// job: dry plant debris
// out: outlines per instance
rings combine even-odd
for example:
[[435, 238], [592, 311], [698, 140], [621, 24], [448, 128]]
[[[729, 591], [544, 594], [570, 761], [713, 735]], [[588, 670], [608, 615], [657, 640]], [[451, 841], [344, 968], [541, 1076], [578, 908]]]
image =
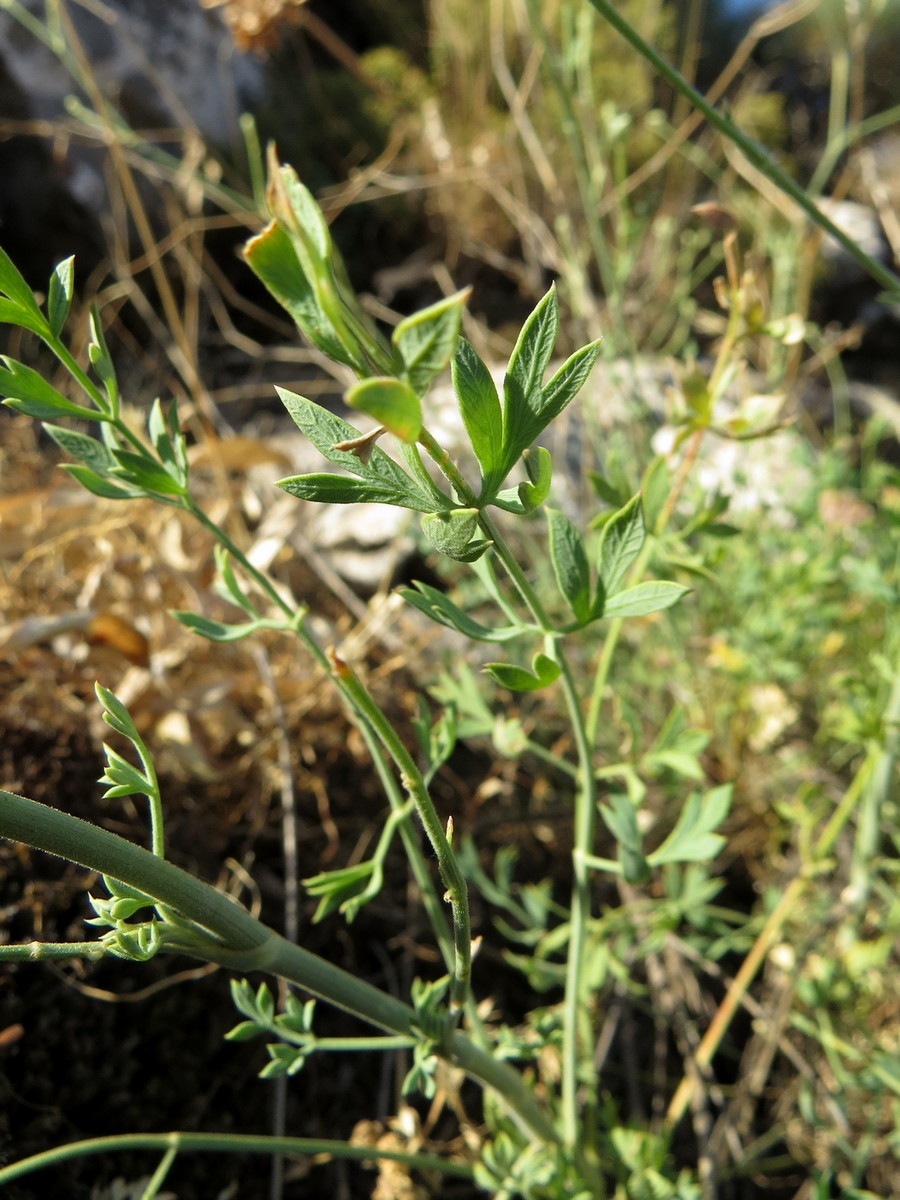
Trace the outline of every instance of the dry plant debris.
[[200, 0], [204, 8], [221, 10], [239, 49], [259, 51], [269, 50], [278, 44], [285, 28], [302, 20], [301, 10], [307, 0]]

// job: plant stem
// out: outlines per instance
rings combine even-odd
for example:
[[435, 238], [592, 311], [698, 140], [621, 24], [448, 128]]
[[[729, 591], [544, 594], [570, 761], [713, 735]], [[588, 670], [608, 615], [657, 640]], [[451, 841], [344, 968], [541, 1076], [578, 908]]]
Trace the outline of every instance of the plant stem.
[[[392, 1035], [419, 1037], [414, 1009], [352, 974], [290, 942], [261, 923], [221, 892], [138, 846], [71, 815], [5, 791], [0, 791], [0, 836], [26, 844], [118, 880], [146, 894], [209, 931], [220, 945], [197, 956], [240, 971], [260, 970], [281, 977], [317, 997]], [[497, 1061], [458, 1030], [447, 1037], [438, 1052], [481, 1084], [495, 1090], [517, 1120], [542, 1142], [557, 1142], [552, 1123], [519, 1074], [503, 1061]]]
[[171, 1133], [114, 1135], [89, 1139], [56, 1147], [0, 1168], [0, 1186], [33, 1172], [78, 1158], [113, 1152], [140, 1150], [173, 1150], [177, 1153], [190, 1152], [273, 1154], [288, 1154], [312, 1157], [320, 1155], [357, 1161], [382, 1160], [399, 1162], [418, 1170], [439, 1172], [444, 1175], [468, 1179], [472, 1177], [472, 1167], [447, 1158], [424, 1154], [413, 1154], [367, 1146], [358, 1146], [337, 1140], [282, 1137], [248, 1134]]
[[337, 667], [335, 673], [354, 706], [362, 715], [401, 772], [401, 783], [415, 804], [420, 819], [437, 857], [441, 877], [446, 889], [446, 898], [451, 906], [454, 944], [454, 961], [451, 973], [450, 1008], [451, 1015], [464, 1007], [469, 993], [471, 977], [471, 931], [466, 883], [420, 771], [390, 723], [349, 666], [341, 663]]
[[[574, 830], [572, 854], [573, 876], [564, 1006], [562, 1068], [562, 1123], [564, 1143], [587, 1177], [591, 1179], [597, 1195], [602, 1195], [602, 1182], [592, 1163], [586, 1160], [579, 1119], [579, 1025], [585, 1002], [584, 973], [587, 931], [591, 911], [590, 872], [586, 859], [593, 851], [597, 813], [597, 783], [593, 767], [592, 748], [573, 677], [560, 641], [556, 640], [549, 649], [560, 667], [560, 678], [568, 716], [575, 741], [578, 762], [574, 806]], [[489, 516], [481, 513], [482, 530], [493, 540], [495, 551], [537, 624], [547, 632], [553, 631], [553, 624], [511, 550]]]
[[[209, 519], [189, 496], [184, 506], [237, 561], [265, 594], [292, 622], [294, 630], [305, 648], [319, 666], [326, 671], [349, 707], [361, 732], [393, 812], [405, 803], [384, 758], [382, 744], [403, 776], [408, 776], [410, 769], [416, 771], [415, 765], [402, 743], [394, 736], [388, 745], [382, 734], [389, 726], [383, 714], [355, 674], [352, 683], [334, 664], [315, 638], [297, 618], [297, 611], [278, 591], [264, 573], [254, 566], [222, 529]], [[456, 956], [452, 951], [446, 924], [428, 867], [409, 821], [405, 817], [400, 824], [401, 837], [436, 938], [449, 971], [455, 975], [454, 958], [458, 959], [460, 937], [457, 941]], [[463, 879], [459, 875], [455, 885], [465, 891]], [[470, 934], [466, 933], [467, 955], [470, 959]], [[442, 838], [443, 832], [435, 812], [434, 820]], [[464, 924], [468, 930], [468, 915]], [[423, 780], [422, 789], [427, 793]]]

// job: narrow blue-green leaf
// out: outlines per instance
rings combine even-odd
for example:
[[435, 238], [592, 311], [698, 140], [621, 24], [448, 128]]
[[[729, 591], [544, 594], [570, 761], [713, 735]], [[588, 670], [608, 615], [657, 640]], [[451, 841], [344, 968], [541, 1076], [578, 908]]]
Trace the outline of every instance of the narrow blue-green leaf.
[[317, 923], [332, 913], [339, 910], [368, 888], [376, 865], [373, 861], [369, 860], [350, 867], [322, 873], [302, 881], [305, 888], [310, 895], [321, 898], [313, 917], [313, 923]]
[[580, 349], [570, 356], [546, 384], [543, 389], [539, 416], [544, 427], [564, 410], [577, 395], [584, 385], [599, 356], [602, 339], [598, 339]]
[[13, 359], [3, 356], [0, 360], [4, 365], [0, 370], [0, 393], [8, 406], [31, 417], [42, 420], [71, 416], [95, 420], [98, 415], [96, 410], [80, 406], [68, 400], [36, 371]]
[[607, 805], [600, 805], [600, 812], [606, 825], [618, 844], [628, 846], [630, 849], [640, 851], [642, 844], [642, 840], [637, 822], [635, 809], [627, 795], [620, 793], [611, 793]]
[[451, 378], [463, 423], [482, 473], [486, 493], [503, 480], [494, 476], [501, 462], [503, 435], [503, 417], [497, 390], [489, 370], [473, 348], [464, 338], [460, 338], [451, 365]]
[[472, 289], [465, 289], [403, 320], [394, 330], [392, 342], [402, 359], [405, 378], [412, 388], [421, 395], [429, 383], [447, 367], [454, 353], [458, 339], [463, 308]]
[[274, 998], [271, 991], [266, 983], [261, 983], [257, 990], [255, 998], [255, 1006], [258, 1013], [262, 1020], [269, 1024], [273, 1021], [275, 1010]]
[[57, 264], [51, 275], [48, 288], [47, 312], [50, 329], [54, 336], [58, 337], [62, 330], [69, 312], [73, 296], [74, 274], [74, 258], [70, 257]]
[[174, 451], [165, 419], [161, 400], [157, 398], [153, 401], [147, 423], [148, 432], [153, 446], [161, 460], [168, 466], [174, 462]]
[[416, 581], [413, 588], [401, 588], [399, 593], [412, 605], [428, 617], [475, 640], [494, 642], [508, 641], [521, 635], [523, 627], [516, 626], [493, 628], [482, 625], [471, 618], [444, 593], [420, 581]]
[[230, 985], [231, 999], [238, 1011], [251, 1019], [255, 1018], [256, 1014], [252, 987], [246, 979], [237, 980], [232, 978]]
[[153, 446], [166, 471], [184, 488], [187, 483], [188, 462], [185, 441], [178, 424], [176, 401], [172, 400], [164, 407], [158, 397], [153, 403], [148, 421], [148, 431]]
[[111, 415], [117, 414], [119, 393], [115, 369], [106, 341], [100, 312], [96, 305], [91, 305], [89, 324], [91, 338], [88, 348], [88, 357], [96, 375], [103, 385], [109, 402]]
[[551, 560], [558, 587], [563, 597], [569, 605], [577, 621], [585, 622], [589, 619], [591, 608], [591, 596], [590, 573], [585, 545], [581, 534], [570, 520], [562, 513], [553, 509], [546, 509], [548, 523]]
[[216, 642], [230, 642], [239, 640], [258, 630], [260, 626], [258, 621], [236, 624], [228, 624], [216, 621], [191, 612], [174, 610], [170, 613], [181, 624], [209, 640]]
[[421, 512], [431, 512], [433, 507], [432, 501], [423, 495], [411, 485], [405, 490], [375, 481], [361, 480], [325, 473], [314, 473], [287, 478], [276, 482], [276, 486], [301, 499], [326, 503], [338, 503], [342, 504], [368, 502], [389, 504]]
[[97, 475], [106, 476], [115, 464], [115, 459], [107, 447], [95, 438], [71, 429], [45, 423], [44, 429], [61, 449], [87, 466]]
[[31, 289], [6, 252], [0, 248], [0, 291], [25, 312], [37, 318], [46, 325]]
[[238, 1042], [252, 1039], [261, 1035], [266, 1031], [264, 1028], [252, 1021], [243, 1021], [223, 1035], [225, 1040]]
[[634, 497], [603, 526], [598, 553], [598, 573], [604, 595], [608, 598], [614, 595], [628, 570], [639, 554], [646, 537], [640, 493]]
[[419, 397], [410, 385], [396, 378], [384, 377], [375, 377], [366, 379], [348, 389], [345, 399], [350, 407], [366, 413], [403, 442], [414, 443], [420, 435], [422, 427], [422, 412]]
[[543, 653], [537, 653], [533, 659], [531, 671], [513, 664], [501, 663], [490, 663], [485, 665], [483, 670], [502, 686], [514, 691], [534, 691], [547, 686], [558, 678], [561, 670], [558, 663]]
[[40, 337], [45, 337], [49, 331], [46, 321], [40, 313], [36, 315], [29, 310], [24, 309], [14, 301], [0, 297], [0, 323], [15, 325], [28, 330]]
[[558, 330], [559, 314], [555, 287], [551, 287], [525, 322], [509, 361], [504, 383], [503, 440], [503, 465], [505, 474], [546, 424], [540, 416], [543, 398], [543, 376], [551, 358]]
[[626, 589], [605, 602], [602, 614], [604, 618], [626, 617], [640, 617], [669, 608], [679, 600], [689, 589], [670, 581], [648, 581]]
[[713, 832], [724, 820], [730, 808], [732, 795], [732, 785], [726, 784], [711, 790], [702, 800], [698, 793], [693, 793], [684, 805], [674, 828], [667, 838], [648, 858], [654, 866], [677, 862], [694, 862], [709, 861], [720, 851], [726, 840], [724, 836]]
[[108, 479], [99, 475], [88, 467], [76, 464], [62, 464], [62, 469], [72, 476], [80, 485], [93, 494], [105, 499], [118, 500], [133, 499], [142, 493], [133, 489], [115, 484]]
[[[98, 781], [102, 784], [110, 784], [114, 786], [116, 796], [135, 794], [148, 795], [152, 790], [152, 786], [144, 774], [106, 745], [105, 747], [108, 763], [106, 770]], [[113, 799], [112, 790], [108, 790], [106, 796]]]
[[184, 495], [186, 490], [183, 484], [174, 478], [163, 466], [140, 454], [124, 450], [116, 450], [112, 452], [117, 464], [110, 473], [116, 478], [123, 480], [131, 486], [164, 495]]
[[[360, 438], [360, 431], [324, 408], [301, 396], [281, 388], [275, 388], [293, 421], [328, 460], [375, 485], [391, 491], [397, 496], [407, 496], [410, 501], [404, 505], [421, 512], [432, 512], [435, 507], [434, 499], [417, 486], [405, 471], [377, 446], [368, 446], [368, 456], [365, 461], [352, 451], [336, 449], [338, 445], [354, 442]], [[402, 503], [395, 500], [387, 503]]]

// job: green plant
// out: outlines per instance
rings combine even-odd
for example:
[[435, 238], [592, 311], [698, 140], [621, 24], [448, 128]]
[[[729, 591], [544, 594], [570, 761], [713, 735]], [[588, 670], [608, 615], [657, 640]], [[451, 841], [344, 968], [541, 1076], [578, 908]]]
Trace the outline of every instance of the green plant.
[[[281, 393], [290, 416], [338, 472], [314, 473], [282, 481], [282, 488], [301, 499], [330, 503], [381, 501], [420, 513], [423, 535], [439, 554], [470, 567], [480, 605], [475, 613], [424, 582], [404, 591], [411, 605], [464, 638], [508, 649], [510, 657], [487, 664], [481, 685], [465, 669], [441, 682], [438, 712], [420, 711], [418, 756], [410, 751], [351, 663], [315, 639], [304, 612], [254, 566], [192, 499], [186, 449], [176, 407], [155, 404], [141, 436], [122, 417], [119, 387], [97, 314], [92, 317], [88, 373], [62, 340], [72, 294], [71, 262], [56, 268], [42, 309], [7, 257], [0, 258], [0, 318], [42, 339], [82, 391], [85, 400], [73, 402], [24, 364], [7, 358], [0, 379], [9, 407], [37, 419], [74, 462], [67, 471], [95, 494], [118, 500], [147, 497], [189, 513], [215, 537], [221, 590], [241, 617], [229, 625], [192, 612], [177, 614], [184, 624], [213, 641], [227, 641], [266, 629], [295, 635], [335, 685], [367, 743], [392, 809], [381, 839], [368, 861], [306, 881], [322, 919], [340, 910], [350, 919], [380, 888], [391, 838], [401, 838], [447, 972], [442, 978], [416, 982], [407, 1004], [372, 988], [268, 930], [227, 899], [166, 863], [162, 804], [150, 756], [126, 710], [105, 688], [97, 692], [107, 723], [133, 746], [141, 766], [107, 749], [106, 796], [146, 795], [150, 813], [150, 852], [10, 793], [0, 795], [0, 832], [101, 871], [108, 895], [94, 900], [98, 942], [6, 948], [7, 959], [113, 955], [138, 962], [166, 950], [283, 978], [382, 1031], [365, 1039], [316, 1037], [312, 1005], [290, 996], [279, 1012], [269, 986], [234, 983], [234, 1001], [243, 1018], [230, 1036], [270, 1038], [266, 1076], [293, 1075], [317, 1052], [366, 1048], [412, 1051], [407, 1088], [431, 1094], [439, 1058], [454, 1064], [483, 1086], [486, 1130], [478, 1162], [442, 1162], [427, 1154], [395, 1155], [410, 1166], [462, 1175], [498, 1196], [698, 1196], [699, 1179], [673, 1165], [670, 1139], [698, 1084], [687, 1074], [659, 1130], [629, 1128], [601, 1088], [593, 1057], [597, 994], [608, 980], [630, 989], [629, 965], [640, 959], [651, 972], [676, 929], [690, 948], [714, 962], [727, 950], [747, 955], [710, 1030], [684, 1057], [705, 1071], [752, 977], [809, 881], [822, 870], [863, 789], [871, 808], [883, 808], [896, 739], [872, 737], [870, 765], [808, 850], [801, 872], [761, 921], [744, 928], [717, 900], [707, 866], [722, 846], [730, 789], [672, 790], [682, 804], [669, 834], [651, 849], [644, 834], [646, 781], [662, 772], [703, 782], [698, 757], [705, 742], [673, 711], [640, 759], [596, 765], [595, 747], [623, 620], [667, 609], [686, 591], [679, 583], [642, 579], [652, 554], [704, 578], [704, 564], [678, 552], [680, 543], [715, 527], [724, 510], [717, 500], [671, 533], [683, 481], [658, 458], [641, 475], [639, 496], [612, 477], [595, 481], [609, 508], [584, 532], [561, 512], [548, 507], [554, 462], [536, 439], [576, 396], [599, 352], [596, 342], [581, 349], [545, 381], [559, 323], [555, 292], [547, 292], [527, 321], [511, 356], [501, 399], [483, 361], [459, 335], [464, 294], [456, 295], [401, 322], [388, 343], [371, 323], [347, 283], [319, 210], [291, 171], [271, 164], [268, 202], [273, 221], [247, 246], [247, 260], [317, 348], [357, 375], [347, 402], [378, 424], [365, 433], [301, 396]], [[428, 786], [460, 736], [490, 734], [500, 754], [540, 753], [570, 788], [574, 818], [571, 898], [564, 904], [546, 884], [518, 885], [510, 849], [497, 855], [492, 873], [469, 841], [455, 849], [452, 825], [437, 814]], [[725, 335], [710, 378], [686, 368], [680, 380], [686, 469], [709, 430], [740, 439], [767, 431], [742, 414], [719, 426], [717, 410], [741, 341], [748, 333], [791, 336], [791, 330], [767, 328], [732, 246], [726, 244]], [[532, 1011], [521, 1028], [485, 1026], [472, 993], [467, 881], [503, 915], [505, 934], [522, 952], [510, 957], [538, 991], [560, 990], [564, 1001]], [[498, 718], [484, 696], [489, 685], [524, 696], [559, 689], [573, 762], [530, 735], [505, 698]], [[449, 362], [477, 480], [428, 431], [426, 388]], [[516, 522], [543, 540], [551, 566], [550, 588], [539, 591], [514, 550]], [[157, 1189], [179, 1149], [246, 1149], [247, 1141], [169, 1135], [140, 1143], [166, 1150], [153, 1184]], [[586, 688], [571, 662], [600, 621], [609, 621], [594, 676]], [[339, 1144], [259, 1139], [256, 1149], [374, 1156]], [[613, 879], [625, 903], [597, 915], [596, 880]], [[415, 832], [417, 816], [434, 852], [451, 920]], [[139, 1143], [117, 1139], [54, 1151], [76, 1155]], [[49, 1160], [41, 1157], [0, 1170], [5, 1182]], [[55, 423], [67, 418], [98, 423], [99, 437]], [[602, 815], [613, 850], [597, 854], [597, 815]], [[887, 707], [886, 727], [896, 724], [896, 686]], [[399, 461], [381, 451], [380, 438], [393, 438]], [[524, 477], [505, 487], [517, 466]]]
[[[592, 860], [597, 793], [589, 737], [564, 648], [565, 638], [601, 619], [644, 615], [672, 605], [686, 590], [676, 583], [631, 580], [646, 538], [644, 509], [636, 496], [608, 520], [593, 547], [562, 513], [547, 509], [546, 530], [560, 600], [569, 614], [550, 616], [489, 510], [525, 517], [541, 508], [549, 493], [552, 458], [534, 439], [575, 398], [599, 352], [596, 342], [576, 353], [545, 382], [558, 322], [555, 293], [550, 290], [525, 325], [509, 364], [502, 403], [484, 364], [459, 335], [462, 293], [402, 321], [387, 344], [369, 322], [348, 287], [319, 210], [292, 172], [271, 163], [269, 200], [273, 221], [247, 245], [246, 259], [318, 348], [353, 369], [360, 381], [346, 394], [349, 404], [379, 422], [368, 435], [292, 392], [281, 394], [290, 415], [325, 457], [346, 474], [318, 473], [283, 480], [281, 487], [300, 498], [336, 503], [366, 500], [399, 505], [422, 514], [422, 531], [439, 553], [472, 565], [502, 615], [485, 624], [459, 609], [447, 595], [423, 584], [407, 590], [407, 599], [422, 612], [471, 639], [536, 646], [528, 666], [504, 660], [484, 669], [501, 687], [526, 692], [560, 681], [578, 748], [576, 799], [576, 873], [571, 910], [558, 1120], [537, 1102], [520, 1076], [491, 1051], [470, 990], [472, 940], [465, 883], [451, 835], [430, 799], [426, 781], [454, 745], [450, 708], [424, 733], [424, 769], [410, 753], [351, 665], [317, 642], [304, 621], [306, 611], [286, 600], [192, 501], [185, 444], [175, 406], [154, 405], [141, 438], [122, 419], [118, 383], [95, 313], [88, 356], [96, 383], [69, 353], [61, 337], [72, 296], [72, 261], [56, 268], [42, 310], [7, 257], [0, 257], [1, 317], [39, 336], [83, 390], [85, 403], [71, 402], [26, 365], [7, 358], [0, 378], [8, 407], [37, 419], [75, 462], [65, 469], [85, 487], [106, 499], [145, 497], [189, 512], [215, 535], [222, 591], [244, 618], [230, 625], [193, 613], [176, 614], [184, 624], [211, 640], [227, 641], [267, 628], [293, 633], [329, 673], [368, 743], [394, 810], [381, 845], [369, 864], [318, 876], [310, 885], [323, 915], [338, 907], [350, 916], [379, 889], [381, 858], [395, 829], [401, 834], [448, 971], [445, 979], [416, 985], [409, 1005], [396, 1001], [291, 944], [164, 860], [163, 809], [149, 756], [126, 710], [109, 691], [97, 689], [106, 722], [136, 747], [140, 768], [107, 747], [107, 797], [143, 794], [150, 800], [150, 852], [61, 814], [4, 792], [2, 832], [101, 871], [109, 897], [94, 900], [94, 923], [104, 931], [98, 943], [7, 948], [6, 957], [110, 954], [138, 961], [175, 949], [240, 970], [267, 970], [360, 1017], [389, 1035], [381, 1047], [409, 1046], [415, 1055], [407, 1086], [430, 1092], [436, 1056], [445, 1057], [495, 1092], [516, 1124], [499, 1117], [496, 1140], [478, 1170], [500, 1192], [514, 1181], [523, 1194], [568, 1194], [573, 1185], [599, 1187], [598, 1149], [583, 1145], [579, 1113], [586, 1047], [580, 1025], [587, 992], [585, 963], [591, 902], [590, 872], [600, 867], [638, 883], [656, 863], [706, 858], [720, 843], [708, 833], [728, 808], [724, 794], [704, 804], [693, 798], [668, 843], [644, 859], [628, 802], [618, 797], [605, 818], [620, 840], [620, 862]], [[268, 1073], [294, 1073], [317, 1046], [309, 1007], [290, 1000], [284, 1014], [276, 1015], [271, 993], [238, 985], [234, 997], [246, 1019], [233, 1035], [275, 1034]], [[479, 468], [480, 483], [469, 482], [425, 426], [421, 396], [451, 360], [460, 414]], [[431, 873], [413, 832], [411, 814], [418, 815], [434, 851], [450, 914], [449, 930]], [[99, 438], [53, 423], [62, 417], [96, 421]], [[397, 440], [402, 466], [375, 444], [389, 434]], [[441, 487], [424, 468], [422, 446], [445, 480]], [[527, 477], [511, 488], [504, 482], [521, 459]], [[526, 1154], [517, 1124], [536, 1141]]]

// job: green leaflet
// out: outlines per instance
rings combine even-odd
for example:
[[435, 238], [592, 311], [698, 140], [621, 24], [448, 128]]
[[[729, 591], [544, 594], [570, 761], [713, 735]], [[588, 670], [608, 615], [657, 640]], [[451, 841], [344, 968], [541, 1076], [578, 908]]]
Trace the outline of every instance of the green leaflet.
[[389, 432], [405, 443], [412, 444], [418, 439], [422, 428], [422, 411], [418, 394], [409, 384], [395, 378], [381, 376], [366, 379], [350, 388], [345, 395], [348, 406], [368, 414]]
[[553, 569], [560, 592], [569, 605], [577, 621], [586, 623], [591, 617], [591, 584], [587, 553], [582, 536], [571, 521], [562, 513], [553, 509], [546, 509], [549, 529], [550, 550]]
[[560, 668], [558, 663], [547, 655], [538, 652], [533, 658], [531, 671], [513, 664], [501, 663], [486, 664], [483, 670], [502, 686], [514, 691], [532, 691], [540, 689], [555, 681], [560, 676]]
[[429, 383], [446, 368], [454, 354], [458, 341], [463, 308], [472, 289], [465, 289], [406, 318], [393, 330], [392, 343], [402, 360], [404, 378], [412, 389], [421, 396]]
[[474, 349], [464, 338], [460, 337], [451, 366], [451, 377], [461, 416], [472, 447], [481, 469], [485, 494], [501, 483], [503, 476], [498, 474], [502, 455], [503, 417], [496, 387], [488, 369]]
[[[421, 512], [434, 512], [435, 498], [429, 495], [380, 448], [370, 443], [353, 450], [338, 447], [361, 442], [360, 431], [326, 409], [295, 393], [278, 387], [278, 394], [295, 423], [329, 462], [361, 478], [368, 487], [369, 492], [351, 486], [353, 482], [341, 476], [327, 475], [295, 476], [278, 484], [293, 494], [309, 499], [325, 499], [343, 503], [371, 500], [405, 507]], [[321, 480], [334, 480], [343, 484], [343, 499], [336, 482], [322, 484]]]

